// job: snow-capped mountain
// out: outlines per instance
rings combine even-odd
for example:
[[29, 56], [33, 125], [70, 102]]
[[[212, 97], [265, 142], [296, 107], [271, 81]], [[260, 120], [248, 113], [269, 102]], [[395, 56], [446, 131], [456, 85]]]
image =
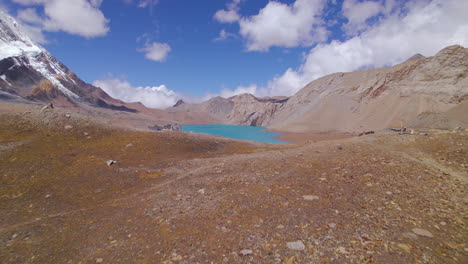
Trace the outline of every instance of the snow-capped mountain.
[[86, 83], [64, 65], [55, 59], [49, 52], [39, 45], [32, 41], [24, 31], [19, 23], [13, 18], [4, 12], [0, 10], [0, 90], [26, 98], [30, 100], [41, 101], [50, 101], [64, 105], [78, 105], [82, 104], [126, 111], [135, 111], [124, 106], [124, 103], [109, 96], [101, 89]]

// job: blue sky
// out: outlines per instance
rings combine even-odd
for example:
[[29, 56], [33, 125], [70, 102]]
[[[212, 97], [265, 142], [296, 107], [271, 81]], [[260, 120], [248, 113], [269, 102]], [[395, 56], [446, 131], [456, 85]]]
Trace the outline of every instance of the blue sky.
[[429, 57], [445, 46], [456, 44], [467, 46], [468, 19], [462, 10], [468, 10], [468, 1], [450, 0], [379, 0], [373, 1], [351, 0], [285, 0], [281, 1], [253, 0], [76, 0], [0, 0], [0, 5], [28, 29], [32, 37], [37, 40], [56, 57], [74, 71], [84, 80], [99, 86], [113, 96], [126, 101], [141, 101], [147, 106], [164, 108], [181, 98], [187, 101], [200, 101], [215, 95], [226, 97], [247, 91], [258, 96], [291, 95], [310, 81], [333, 72], [354, 70], [367, 67], [378, 67], [396, 64], [418, 52]]

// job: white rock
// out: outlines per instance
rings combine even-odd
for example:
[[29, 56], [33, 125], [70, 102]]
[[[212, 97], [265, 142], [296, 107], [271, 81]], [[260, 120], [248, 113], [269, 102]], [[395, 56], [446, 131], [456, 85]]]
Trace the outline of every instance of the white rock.
[[412, 232], [420, 236], [431, 237], [432, 239], [433, 235], [431, 232], [430, 232], [426, 230], [418, 228], [414, 228], [413, 227]]
[[249, 255], [250, 255], [254, 252], [253, 251], [248, 249], [244, 249], [240, 251], [240, 255], [244, 256]]
[[349, 252], [343, 247], [338, 247], [336, 250], [337, 253], [344, 254], [349, 254]]
[[293, 242], [287, 242], [287, 247], [292, 250], [301, 251], [305, 250], [305, 246], [303, 242], [300, 240]]
[[303, 195], [303, 199], [308, 201], [317, 200], [319, 199], [319, 197], [314, 195]]

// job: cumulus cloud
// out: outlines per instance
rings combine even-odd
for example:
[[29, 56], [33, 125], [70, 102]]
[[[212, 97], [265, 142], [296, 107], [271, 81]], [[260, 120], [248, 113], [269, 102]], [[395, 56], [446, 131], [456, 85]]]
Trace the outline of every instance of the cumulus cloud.
[[382, 12], [384, 9], [384, 4], [380, 2], [372, 1], [364, 1], [360, 2], [357, 0], [346, 0], [343, 2], [342, 11], [343, 15], [348, 21], [348, 23], [344, 25], [345, 30], [350, 34], [358, 32], [366, 27], [366, 21]]
[[219, 10], [215, 13], [214, 18], [216, 20], [221, 23], [233, 23], [239, 20], [240, 18], [239, 14], [238, 13], [239, 9], [238, 6], [241, 0], [233, 0], [233, 1], [227, 4], [227, 10]]
[[138, 51], [143, 52], [145, 53], [145, 57], [150, 60], [161, 62], [165, 61], [168, 55], [171, 50], [171, 47], [166, 43], [162, 43], [152, 42], [154, 43], [150, 43], [146, 44], [144, 48], [138, 49]]
[[[30, 6], [27, 8], [18, 10], [18, 20], [31, 28], [36, 28], [32, 31], [48, 31], [53, 32], [62, 31], [70, 34], [77, 35], [87, 38], [91, 38], [106, 35], [109, 30], [108, 24], [109, 20], [104, 15], [99, 8], [103, 0], [69, 0], [65, 1], [59, 0], [14, 0], [12, 1], [24, 6]], [[39, 15], [35, 6], [43, 6], [43, 14]]]
[[267, 5], [259, 11], [257, 15], [242, 17], [238, 14], [238, 1], [232, 2], [227, 10], [218, 10], [215, 14], [215, 19], [222, 23], [229, 23], [238, 22], [240, 29], [240, 35], [246, 40], [246, 49], [249, 51], [268, 51], [270, 47], [285, 47], [310, 46], [318, 42], [326, 40], [328, 33], [321, 18], [326, 1], [324, 0], [296, 0], [294, 3], [289, 5], [275, 1], [269, 1]]
[[101, 88], [112, 97], [119, 99], [125, 102], [140, 102], [146, 106], [152, 108], [158, 108], [162, 109], [173, 106], [181, 97], [180, 95], [169, 89], [164, 85], [156, 86], [149, 86], [145, 87], [141, 86], [137, 87], [132, 86], [127, 80], [120, 78], [112, 78], [114, 79], [100, 80], [93, 81], [93, 85]]
[[306, 56], [302, 65], [297, 69], [289, 69], [282, 75], [271, 80], [268, 86], [271, 93], [278, 95], [291, 95], [309, 82], [325, 75], [336, 72], [347, 72], [357, 70], [364, 67], [379, 67], [397, 64], [418, 53], [430, 56], [446, 46], [457, 44], [468, 47], [468, 18], [465, 13], [468, 8], [468, 1], [448, 0], [414, 0], [408, 2], [398, 10], [384, 17], [361, 33], [345, 41], [334, 40], [329, 43], [321, 43], [314, 47]]

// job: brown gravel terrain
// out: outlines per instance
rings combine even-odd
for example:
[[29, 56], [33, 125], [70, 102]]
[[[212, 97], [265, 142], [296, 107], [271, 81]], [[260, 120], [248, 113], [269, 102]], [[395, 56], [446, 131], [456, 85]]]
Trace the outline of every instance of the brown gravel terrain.
[[[53, 111], [0, 114], [0, 263], [355, 263], [468, 263], [467, 210], [468, 132], [447, 132], [424, 135], [374, 135], [282, 146], [229, 140], [218, 137], [179, 132], [140, 132], [102, 126], [91, 121]], [[108, 166], [107, 160], [116, 160], [115, 164]]]

